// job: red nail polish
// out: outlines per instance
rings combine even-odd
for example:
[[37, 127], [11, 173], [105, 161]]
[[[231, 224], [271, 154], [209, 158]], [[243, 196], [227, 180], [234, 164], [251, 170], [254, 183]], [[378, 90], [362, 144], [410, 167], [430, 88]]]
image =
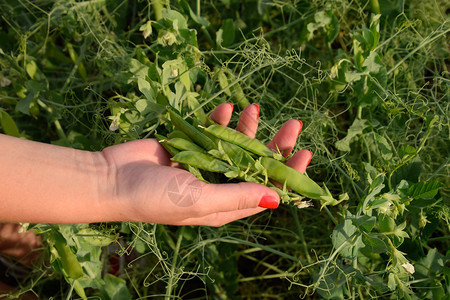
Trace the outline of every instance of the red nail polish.
[[260, 110], [260, 108], [258, 104], [252, 104], [256, 107], [257, 111], [257, 118], [259, 118]]
[[278, 207], [279, 206], [279, 202], [276, 198], [272, 196], [267, 195], [262, 197], [259, 203], [259, 207], [274, 209]]
[[308, 166], [311, 161], [313, 156], [313, 153], [310, 151], [309, 150], [310, 154], [310, 157], [307, 163]]
[[300, 120], [298, 120], [300, 124], [300, 126], [298, 134], [299, 135], [302, 129], [303, 125], [302, 121]]
[[234, 107], [232, 103], [230, 102], [226, 103], [230, 105], [232, 110], [234, 109]]

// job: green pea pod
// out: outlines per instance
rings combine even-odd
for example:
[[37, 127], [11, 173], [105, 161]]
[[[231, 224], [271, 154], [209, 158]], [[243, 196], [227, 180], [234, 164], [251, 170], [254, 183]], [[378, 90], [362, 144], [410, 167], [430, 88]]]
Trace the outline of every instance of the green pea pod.
[[187, 140], [192, 141], [185, 133], [180, 130], [174, 130], [168, 134], [167, 137], [171, 139], [171, 138], [175, 138], [175, 137], [179, 138], [183, 138]]
[[246, 169], [249, 165], [254, 167], [255, 161], [252, 157], [247, 151], [240, 147], [234, 144], [224, 141], [221, 143], [224, 151], [235, 165], [242, 168]]
[[203, 148], [188, 140], [181, 138], [171, 138], [166, 141], [168, 145], [169, 145], [179, 150], [185, 151], [187, 150], [200, 152], [204, 152]]
[[311, 179], [305, 175], [290, 167], [272, 158], [266, 157], [262, 157], [260, 162], [267, 172], [268, 177], [282, 184], [286, 183], [286, 186], [290, 188], [299, 194], [307, 197], [312, 199], [321, 200], [325, 197], [329, 197], [329, 192], [324, 191], [318, 184]]
[[214, 142], [200, 131], [185, 120], [178, 114], [174, 110], [169, 108], [170, 117], [173, 124], [175, 128], [183, 132], [191, 139], [197, 144], [207, 150], [214, 149], [216, 146]]
[[269, 157], [273, 156], [274, 152], [269, 148], [261, 142], [259, 140], [253, 139], [242, 133], [231, 128], [219, 125], [212, 125], [204, 129], [207, 132], [221, 139], [239, 146], [247, 150], [260, 156], [269, 156]]
[[84, 273], [80, 264], [75, 255], [72, 251], [69, 246], [66, 245], [66, 242], [63, 237], [58, 234], [55, 234], [55, 241], [54, 246], [59, 256], [60, 261], [63, 269], [67, 274], [70, 278], [75, 280], [83, 277]]
[[196, 168], [212, 172], [220, 173], [224, 173], [236, 170], [236, 169], [222, 161], [204, 153], [193, 151], [182, 151], [175, 155], [172, 160], [180, 163], [192, 166]]
[[155, 134], [155, 136], [160, 144], [173, 156], [180, 152], [180, 151], [167, 143], [167, 138], [164, 136], [157, 134]]
[[[180, 152], [181, 151], [177, 149], [169, 144], [167, 138], [161, 135], [157, 134], [155, 134], [155, 136], [158, 140], [161, 145], [173, 156], [174, 156]], [[184, 169], [188, 171], [198, 178], [199, 180], [204, 181], [205, 181], [199, 169], [186, 164], [181, 164], [181, 165]]]

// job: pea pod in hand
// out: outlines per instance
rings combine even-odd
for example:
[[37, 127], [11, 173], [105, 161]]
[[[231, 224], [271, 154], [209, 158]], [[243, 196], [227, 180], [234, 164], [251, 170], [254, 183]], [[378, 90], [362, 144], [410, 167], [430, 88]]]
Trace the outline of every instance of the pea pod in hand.
[[217, 173], [226, 173], [232, 171], [234, 171], [238, 168], [235, 168], [222, 161], [204, 153], [193, 151], [182, 151], [175, 155], [171, 160], [177, 162], [195, 167], [204, 170]]
[[253, 139], [246, 135], [238, 131], [225, 126], [217, 125], [212, 125], [204, 129], [207, 132], [217, 137], [218, 138], [234, 144], [239, 146], [257, 155], [262, 156], [273, 156], [273, 151], [257, 139]]
[[276, 160], [269, 157], [262, 157], [260, 160], [261, 165], [265, 168], [268, 177], [280, 183], [284, 184], [299, 194], [306, 197], [317, 200], [320, 200], [322, 207], [328, 205], [336, 205], [347, 198], [346, 194], [342, 195], [339, 200], [335, 200], [327, 188], [323, 189], [315, 182], [307, 176], [288, 166]]
[[184, 119], [172, 109], [169, 109], [170, 118], [175, 128], [183, 132], [192, 140], [197, 144], [207, 150], [214, 149], [216, 146], [214, 142], [199, 130]]

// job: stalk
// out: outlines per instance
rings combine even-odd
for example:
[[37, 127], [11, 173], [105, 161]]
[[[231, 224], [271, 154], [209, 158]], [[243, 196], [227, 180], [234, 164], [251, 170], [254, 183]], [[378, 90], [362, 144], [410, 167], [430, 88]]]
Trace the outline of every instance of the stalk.
[[178, 237], [173, 259], [168, 283], [165, 298], [166, 300], [170, 299], [173, 288], [173, 279], [175, 275], [174, 275], [177, 262], [180, 248], [183, 237], [184, 229], [186, 227], [180, 227], [180, 232]]
[[312, 261], [311, 258], [305, 238], [304, 239], [303, 229], [300, 223], [297, 212], [299, 210], [297, 210], [292, 207], [291, 206], [291, 211], [294, 217], [294, 221], [295, 221], [298, 232], [301, 242], [301, 244], [305, 253], [307, 260], [310, 263]]

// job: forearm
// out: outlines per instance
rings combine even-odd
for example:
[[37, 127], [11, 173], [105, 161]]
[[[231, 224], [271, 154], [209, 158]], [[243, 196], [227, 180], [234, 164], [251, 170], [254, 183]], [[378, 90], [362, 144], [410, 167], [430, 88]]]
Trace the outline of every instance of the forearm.
[[107, 165], [101, 153], [84, 151], [18, 139], [0, 134], [0, 221], [19, 222], [54, 223], [74, 223], [110, 221], [116, 218], [114, 210], [114, 203], [106, 201], [108, 197]]

